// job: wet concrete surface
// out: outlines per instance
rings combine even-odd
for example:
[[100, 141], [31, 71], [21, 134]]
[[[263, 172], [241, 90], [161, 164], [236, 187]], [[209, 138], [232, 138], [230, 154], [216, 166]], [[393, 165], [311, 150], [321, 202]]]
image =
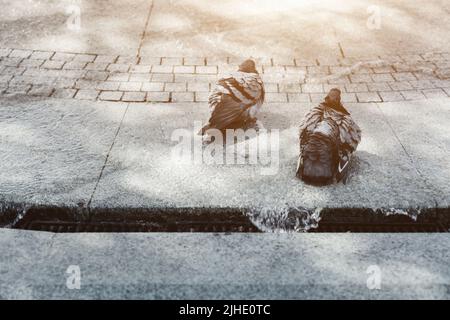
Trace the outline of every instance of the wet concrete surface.
[[[204, 234], [78, 234], [66, 235], [7, 230], [2, 229], [0, 233], [1, 254], [0, 271], [2, 278], [0, 285], [0, 297], [6, 299], [242, 299], [448, 299], [450, 280], [448, 264], [448, 236], [435, 234], [416, 235], [406, 234], [323, 234], [319, 235], [297, 234]], [[80, 289], [69, 290], [67, 283], [70, 276], [67, 272], [70, 266], [80, 269]]]

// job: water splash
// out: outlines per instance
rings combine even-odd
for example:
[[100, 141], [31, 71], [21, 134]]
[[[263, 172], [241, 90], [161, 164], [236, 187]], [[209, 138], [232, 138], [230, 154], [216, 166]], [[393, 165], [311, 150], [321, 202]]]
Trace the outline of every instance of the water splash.
[[378, 211], [382, 214], [386, 216], [403, 215], [407, 216], [413, 220], [413, 221], [417, 221], [418, 217], [421, 213], [421, 209], [407, 209], [389, 208], [383, 208], [376, 210]]
[[4, 226], [8, 227], [13, 226], [18, 222], [24, 218], [31, 206], [22, 204], [13, 204], [4, 202], [0, 202], [0, 223]]
[[273, 233], [307, 232], [318, 227], [321, 216], [322, 207], [312, 210], [300, 207], [294, 207], [284, 206], [279, 208], [259, 208], [251, 209], [247, 214], [249, 218], [256, 227], [263, 232]]

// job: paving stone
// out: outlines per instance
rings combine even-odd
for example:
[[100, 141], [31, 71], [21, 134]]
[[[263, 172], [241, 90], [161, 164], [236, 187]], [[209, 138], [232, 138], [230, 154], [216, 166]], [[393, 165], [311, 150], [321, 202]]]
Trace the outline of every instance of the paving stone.
[[57, 98], [66, 99], [70, 99], [74, 97], [77, 91], [76, 89], [56, 89], [53, 93], [52, 97]]
[[346, 84], [345, 87], [346, 91], [350, 93], [363, 92], [368, 92], [369, 90], [366, 84], [360, 83], [356, 84]]
[[[173, 82], [174, 80], [174, 74], [170, 73], [152, 73], [151, 81], [154, 82]], [[155, 67], [156, 66], [152, 67], [155, 68]]]
[[165, 91], [170, 92], [186, 92], [187, 88], [187, 84], [185, 83], [166, 83], [165, 86]]
[[427, 89], [429, 90], [424, 90], [422, 91], [425, 96], [429, 99], [442, 98], [446, 98], [448, 97], [445, 91], [441, 89]]
[[207, 57], [206, 60], [206, 65], [209, 66], [227, 65], [228, 63], [228, 58], [226, 57]]
[[324, 94], [312, 93], [310, 94], [309, 95], [312, 103], [319, 103], [323, 102], [324, 98]]
[[122, 82], [120, 85], [120, 90], [123, 91], [140, 91], [142, 86], [142, 83], [140, 82]]
[[47, 60], [51, 58], [55, 53], [54, 52], [40, 51], [35, 51], [31, 54], [30, 59], [45, 60]]
[[210, 93], [208, 92], [194, 92], [195, 102], [208, 102], [209, 100]]
[[305, 93], [288, 93], [288, 99], [290, 103], [301, 102], [311, 102], [310, 95]]
[[109, 73], [102, 71], [87, 71], [84, 75], [84, 77], [82, 78], [89, 80], [104, 81], [108, 79]]
[[340, 63], [340, 59], [336, 57], [322, 57], [318, 59], [317, 58], [317, 62], [322, 66], [334, 66], [339, 64]]
[[31, 89], [31, 85], [29, 84], [18, 84], [16, 85], [9, 85], [6, 91], [7, 93], [16, 94], [25, 94]]
[[391, 74], [385, 73], [387, 74], [372, 74], [371, 76], [374, 82], [388, 82], [395, 81]]
[[195, 68], [195, 72], [198, 74], [216, 74], [218, 73], [218, 69], [217, 66], [196, 66]]
[[286, 68], [283, 66], [265, 66], [267, 67], [263, 67], [263, 73], [266, 74], [285, 74], [286, 72]]
[[11, 75], [16, 76], [24, 74], [26, 68], [20, 67], [5, 67], [2, 72], [3, 75]]
[[170, 93], [168, 92], [148, 92], [147, 95], [147, 101], [152, 102], [169, 102], [170, 100]]
[[411, 81], [409, 82], [415, 90], [416, 89], [433, 89], [434, 87], [433, 83], [429, 80], [419, 80], [417, 81]]
[[433, 80], [431, 81], [435, 87], [440, 88], [450, 88], [450, 80]]
[[317, 66], [317, 62], [316, 61], [311, 59], [295, 58], [295, 62], [296, 66], [301, 66], [305, 67], [310, 66]]
[[302, 93], [322, 93], [324, 92], [323, 85], [321, 84], [303, 84], [301, 85], [302, 91]]
[[290, 66], [286, 66], [285, 69], [286, 70], [285, 72], [289, 74], [291, 73], [294, 74], [299, 74], [305, 76], [307, 72], [306, 67]]
[[169, 73], [173, 73], [173, 66], [171, 65], [154, 65], [152, 68], [152, 73], [156, 73], [156, 74], [160, 73], [162, 74]]
[[389, 86], [390, 86], [392, 90], [397, 91], [411, 90], [413, 89], [412, 85], [408, 82], [389, 82]]
[[187, 83], [188, 85], [188, 91], [193, 92], [191, 91], [200, 92], [208, 92], [210, 91], [210, 87], [209, 83], [205, 83], [196, 82], [192, 83]]
[[148, 65], [161, 65], [161, 62], [162, 58], [158, 57], [141, 57], [139, 63], [139, 64]]
[[307, 66], [307, 73], [310, 74], [320, 74], [329, 75], [330, 73], [330, 68], [327, 66]]
[[119, 56], [116, 62], [118, 64], [137, 64], [138, 60], [140, 60], [140, 59], [134, 56]]
[[130, 68], [130, 64], [109, 64], [107, 68], [108, 71], [113, 72], [124, 73], [128, 72]]
[[389, 91], [391, 92], [379, 92], [379, 94], [384, 102], [390, 102], [399, 101], [403, 101], [404, 99], [400, 92], [395, 92]]
[[414, 72], [415, 77], [419, 80], [431, 80], [436, 79], [436, 76], [432, 73], [431, 69], [429, 72]]
[[85, 68], [87, 70], [105, 71], [107, 69], [108, 65], [108, 63], [88, 63]]
[[273, 66], [295, 66], [295, 59], [291, 58], [273, 58], [272, 61]]
[[101, 81], [103, 82], [99, 82], [96, 86], [96, 89], [102, 91], [115, 91], [119, 90], [120, 84], [120, 82], [112, 81]]
[[397, 81], [413, 81], [417, 80], [413, 73], [409, 72], [401, 72], [399, 73], [393, 73], [392, 75], [395, 79]]
[[75, 98], [81, 100], [96, 100], [99, 94], [99, 91], [95, 90], [87, 89], [81, 89], [76, 93]]
[[4, 49], [0, 48], [0, 57], [6, 57], [11, 53], [12, 49]]
[[75, 88], [80, 89], [89, 89], [91, 90], [95, 88], [99, 85], [99, 82], [90, 80], [81, 79], [76, 81]]
[[366, 103], [371, 102], [380, 102], [382, 101], [378, 93], [372, 92], [365, 93], [361, 92], [362, 93], [356, 93], [358, 100], [358, 102]]
[[129, 102], [142, 102], [146, 101], [146, 93], [144, 92], [133, 92], [129, 91], [131, 92], [124, 92], [122, 99], [122, 101]]
[[100, 94], [99, 99], [103, 101], [119, 101], [122, 99], [123, 93], [124, 92], [118, 91], [102, 91]]
[[[56, 88], [62, 89], [67, 88], [73, 88], [76, 82], [74, 79], [55, 79], [53, 86]], [[39, 83], [44, 83], [44, 81], [39, 81]]]
[[142, 84], [142, 88], [141, 89], [142, 91], [159, 92], [164, 91], [164, 83], [160, 82], [146, 82]]
[[66, 78], [79, 79], [83, 78], [86, 73], [84, 70], [47, 70], [48, 76], [52, 76], [60, 78]]
[[417, 90], [409, 90], [405, 91], [401, 91], [402, 96], [406, 99], [404, 100], [417, 100], [424, 99], [425, 97], [423, 93]]
[[181, 73], [194, 74], [195, 72], [195, 66], [175, 66], [174, 69], [174, 73]]
[[266, 92], [277, 93], [279, 92], [278, 84], [276, 83], [264, 83], [264, 87]]
[[150, 73], [132, 73], [131, 75], [130, 73], [129, 81], [136, 82], [148, 82], [150, 81], [152, 77]]
[[372, 79], [370, 75], [358, 74], [357, 75], [353, 74], [349, 76], [352, 83], [368, 83], [372, 82]]
[[[172, 92], [172, 102], [194, 102], [194, 93], [192, 92]], [[167, 87], [167, 84], [166, 85]]]
[[287, 102], [287, 94], [285, 93], [266, 93], [265, 97], [265, 101], [269, 103], [274, 103]]
[[95, 58], [96, 60], [96, 55], [82, 54], [78, 54], [74, 57], [73, 61], [86, 62], [94, 62]]
[[150, 73], [152, 68], [152, 66], [150, 65], [134, 65], [136, 66], [132, 66], [130, 70], [131, 73]]
[[281, 83], [279, 86], [279, 92], [282, 93], [298, 93], [302, 92], [301, 89], [301, 87], [299, 83]]
[[371, 69], [375, 72], [373, 73], [391, 73], [395, 72], [395, 68], [394, 70], [391, 66], [384, 66], [382, 67], [375, 67]]
[[28, 50], [14, 49], [9, 55], [9, 57], [14, 58], [25, 58], [25, 59], [30, 57], [33, 52], [32, 50]]
[[163, 57], [161, 61], [161, 65], [168, 66], [182, 65], [183, 63], [183, 58], [177, 58], [167, 57]]
[[343, 103], [353, 103], [357, 102], [357, 98], [355, 93], [341, 93], [341, 99]]
[[125, 82], [129, 80], [130, 76], [130, 74], [128, 73], [113, 73], [109, 75], [108, 80], [109, 81], [116, 81]]
[[111, 55], [97, 55], [97, 56], [94, 61], [96, 63], [106, 63], [113, 64], [117, 61], [118, 57], [119, 56]]
[[55, 89], [51, 87], [39, 86], [33, 86], [28, 93], [28, 95], [34, 96], [38, 96], [49, 97], [51, 96], [54, 90]]
[[183, 65], [188, 66], [202, 66], [206, 65], [206, 59], [204, 58], [191, 58], [185, 57], [183, 61]]
[[[197, 83], [216, 83], [218, 79], [218, 75], [208, 74], [175, 74], [174, 81], [175, 82]], [[172, 81], [165, 81], [168, 82], [174, 82]]]
[[65, 61], [60, 61], [54, 60], [56, 61], [51, 60], [47, 60], [42, 66], [42, 68], [51, 69], [62, 69], [65, 63]]
[[51, 60], [60, 61], [72, 61], [76, 55], [75, 54], [67, 53], [56, 52], [51, 58]]
[[[64, 64], [63, 69], [74, 70], [82, 70], [86, 67], [87, 63], [88, 62], [75, 61], [71, 61]], [[59, 61], [54, 61], [57, 62]]]
[[375, 92], [376, 91], [380, 92], [381, 91], [391, 91], [391, 89], [388, 83], [378, 82], [374, 83], [371, 83], [367, 84], [369, 91]]
[[337, 78], [331, 77], [333, 78], [328, 79], [328, 84], [331, 84], [337, 86], [348, 84], [352, 83], [351, 82], [348, 76], [341, 76]]
[[22, 62], [23, 58], [15, 57], [8, 57], [6, 58], [2, 58], [0, 61], [0, 65], [6, 66], [17, 67]]

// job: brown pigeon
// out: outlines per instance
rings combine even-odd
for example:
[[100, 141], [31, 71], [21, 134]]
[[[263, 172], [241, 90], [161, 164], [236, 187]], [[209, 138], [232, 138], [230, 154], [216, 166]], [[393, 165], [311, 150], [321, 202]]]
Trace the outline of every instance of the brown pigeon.
[[211, 110], [211, 114], [208, 123], [203, 127], [199, 133], [201, 135], [205, 135], [208, 129], [217, 129], [224, 132], [227, 129], [245, 129], [256, 126], [257, 122], [257, 116], [264, 101], [265, 93], [264, 86], [253, 60], [246, 60], [239, 66], [239, 70], [230, 77], [221, 78], [209, 98], [209, 105]]
[[348, 172], [350, 162], [353, 154], [361, 140], [361, 131], [359, 127], [353, 120], [350, 114], [344, 107], [341, 102], [341, 92], [338, 88], [333, 88], [326, 97], [323, 103], [318, 106], [313, 108], [305, 117], [300, 127], [300, 153], [297, 171], [297, 177], [309, 184], [318, 185], [325, 185], [343, 180], [345, 183]]

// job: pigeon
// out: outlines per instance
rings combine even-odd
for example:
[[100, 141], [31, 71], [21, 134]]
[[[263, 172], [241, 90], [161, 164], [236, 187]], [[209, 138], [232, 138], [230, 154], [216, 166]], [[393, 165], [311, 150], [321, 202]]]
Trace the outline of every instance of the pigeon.
[[341, 103], [341, 91], [336, 88], [330, 90], [324, 101], [318, 106], [313, 108], [305, 117], [300, 126], [300, 153], [296, 176], [308, 184], [321, 186], [342, 181], [346, 184], [352, 156], [361, 140], [361, 130]]
[[200, 135], [205, 135], [209, 129], [217, 129], [225, 133], [226, 129], [240, 129], [257, 128], [258, 125], [257, 116], [264, 102], [265, 92], [263, 82], [256, 68], [254, 60], [245, 60], [239, 67], [238, 71], [230, 76], [222, 78], [218, 81], [214, 90], [209, 98], [209, 103], [211, 114], [208, 122], [199, 132]]

